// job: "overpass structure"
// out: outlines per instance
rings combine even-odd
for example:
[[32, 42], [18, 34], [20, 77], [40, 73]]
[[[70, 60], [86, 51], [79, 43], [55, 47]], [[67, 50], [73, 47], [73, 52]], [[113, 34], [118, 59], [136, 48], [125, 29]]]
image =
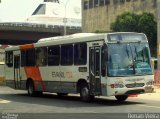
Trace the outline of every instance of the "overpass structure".
[[[77, 16], [79, 13], [80, 12], [78, 8], [72, 10], [74, 11], [68, 11], [70, 12], [74, 15], [72, 16], [67, 16], [66, 14], [66, 10], [62, 4], [59, 0], [44, 0], [44, 2], [39, 5], [35, 10], [33, 13], [26, 21], [22, 22], [6, 22], [0, 23], [0, 44], [7, 45], [17, 45], [29, 43], [33, 43], [38, 41], [39, 39], [44, 38], [62, 35], [66, 34], [70, 34], [77, 33], [81, 32], [81, 19], [78, 19]], [[66, 4], [67, 5], [66, 3], [65, 7], [66, 9]]]
[[[16, 22], [11, 22], [7, 23], [8, 22], [4, 23], [0, 23], [0, 44], [11, 45], [18, 45], [22, 44], [31, 43], [37, 42], [40, 38], [44, 38], [56, 36], [63, 35], [64, 33], [64, 26], [60, 25], [42, 24], [36, 23]], [[81, 27], [71, 26], [67, 26], [66, 28], [67, 34], [70, 34], [77, 33], [81, 32]]]

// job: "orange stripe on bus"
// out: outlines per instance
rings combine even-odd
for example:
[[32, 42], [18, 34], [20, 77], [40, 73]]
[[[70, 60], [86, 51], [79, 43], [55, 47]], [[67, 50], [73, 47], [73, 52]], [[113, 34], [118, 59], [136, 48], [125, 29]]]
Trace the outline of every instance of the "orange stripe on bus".
[[46, 91], [46, 87], [42, 79], [39, 68], [37, 67], [39, 66], [36, 66], [32, 67], [24, 67], [27, 77], [28, 78], [32, 78], [34, 82], [35, 89], [39, 88], [38, 87], [38, 83], [40, 82], [44, 91]]
[[[26, 66], [24, 67], [27, 78], [31, 78], [34, 82], [35, 89], [39, 88], [38, 87], [38, 82], [40, 82], [44, 91], [46, 91], [46, 88], [41, 76], [40, 71], [38, 66], [28, 67]], [[34, 45], [32, 44], [27, 44], [25, 45], [21, 45], [20, 48], [21, 50], [30, 49], [34, 48]]]
[[29, 49], [34, 48], [34, 45], [32, 44], [27, 44], [25, 45], [20, 45], [20, 48], [21, 50], [25, 49]]

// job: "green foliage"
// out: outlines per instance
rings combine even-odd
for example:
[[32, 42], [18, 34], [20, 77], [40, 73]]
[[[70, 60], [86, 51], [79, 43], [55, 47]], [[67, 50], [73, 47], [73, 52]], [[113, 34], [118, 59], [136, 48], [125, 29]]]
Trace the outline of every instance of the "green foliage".
[[114, 31], [121, 32], [119, 31], [128, 32], [126, 31], [130, 32], [133, 32], [137, 30], [137, 27], [134, 26], [136, 26], [138, 22], [139, 16], [133, 13], [125, 12], [124, 14], [117, 16], [117, 18], [115, 22], [111, 24], [111, 29]]
[[146, 34], [149, 40], [150, 45], [154, 47], [156, 46], [157, 42], [157, 24], [155, 20], [154, 19], [154, 15], [150, 13], [143, 13], [140, 18], [139, 21], [138, 25], [139, 31], [140, 32], [142, 32]]
[[146, 34], [149, 41], [150, 46], [151, 50], [151, 54], [154, 56], [156, 56], [157, 53], [156, 52], [157, 44], [156, 46], [157, 42], [157, 23], [156, 23], [154, 15], [151, 13], [143, 13], [139, 15], [134, 13], [126, 12], [121, 15], [117, 16], [116, 20], [115, 22], [111, 24], [111, 30], [115, 32], [141, 32]]
[[100, 30], [96, 30], [95, 33], [107, 33], [107, 31]]

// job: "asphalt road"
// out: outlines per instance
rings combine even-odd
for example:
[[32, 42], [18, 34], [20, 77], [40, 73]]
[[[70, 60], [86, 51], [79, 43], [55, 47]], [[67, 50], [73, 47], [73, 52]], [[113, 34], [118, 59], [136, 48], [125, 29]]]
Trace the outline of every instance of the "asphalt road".
[[80, 96], [75, 95], [71, 95], [62, 97], [59, 97], [55, 94], [51, 94], [45, 93], [43, 96], [39, 97], [28, 97], [26, 91], [16, 90], [6, 87], [1, 86], [0, 89], [0, 114], [1, 112], [0, 119], [7, 119], [19, 119], [23, 118], [24, 119], [34, 118], [43, 119], [53, 118], [67, 119], [65, 118], [74, 119], [85, 119], [83, 118], [91, 119], [95, 118], [98, 119], [102, 118], [109, 119], [119, 119], [132, 118], [135, 116], [131, 114], [141, 113], [143, 114], [137, 116], [144, 116], [145, 119], [146, 114], [154, 114], [159, 113], [153, 117], [158, 118], [160, 118], [160, 101], [158, 100], [154, 100], [153, 96], [147, 95], [151, 97], [146, 99], [141, 97], [142, 98], [134, 97], [130, 97], [127, 101], [119, 103], [114, 97], [97, 97], [93, 102], [89, 103], [82, 102], [79, 97]]

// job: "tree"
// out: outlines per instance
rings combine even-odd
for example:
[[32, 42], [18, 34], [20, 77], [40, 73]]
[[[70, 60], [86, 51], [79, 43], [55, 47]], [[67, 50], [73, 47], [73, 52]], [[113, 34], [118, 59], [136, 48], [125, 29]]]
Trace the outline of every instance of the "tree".
[[95, 33], [107, 33], [107, 31], [101, 30], [96, 30]]
[[139, 15], [137, 15], [133, 13], [126, 12], [121, 15], [117, 16], [117, 17], [115, 22], [111, 24], [111, 29], [114, 31], [120, 32], [121, 31], [125, 32], [129, 31], [132, 32], [137, 31], [138, 27], [137, 29], [138, 18], [139, 20]]
[[157, 43], [157, 24], [155, 20], [153, 19], [155, 19], [153, 14], [149, 13], [143, 13], [140, 18], [139, 21], [138, 25], [139, 31], [140, 32], [142, 32], [146, 34], [149, 40], [149, 43], [151, 47], [152, 50], [152, 48], [158, 46], [156, 45]]
[[152, 56], [156, 56], [157, 53], [156, 52], [157, 44], [156, 46], [157, 42], [157, 23], [156, 23], [154, 15], [151, 13], [143, 13], [139, 15], [134, 13], [126, 12], [118, 16], [117, 17], [114, 23], [111, 24], [111, 30], [115, 32], [140, 32], [145, 33], [149, 41], [149, 43], [151, 51]]

